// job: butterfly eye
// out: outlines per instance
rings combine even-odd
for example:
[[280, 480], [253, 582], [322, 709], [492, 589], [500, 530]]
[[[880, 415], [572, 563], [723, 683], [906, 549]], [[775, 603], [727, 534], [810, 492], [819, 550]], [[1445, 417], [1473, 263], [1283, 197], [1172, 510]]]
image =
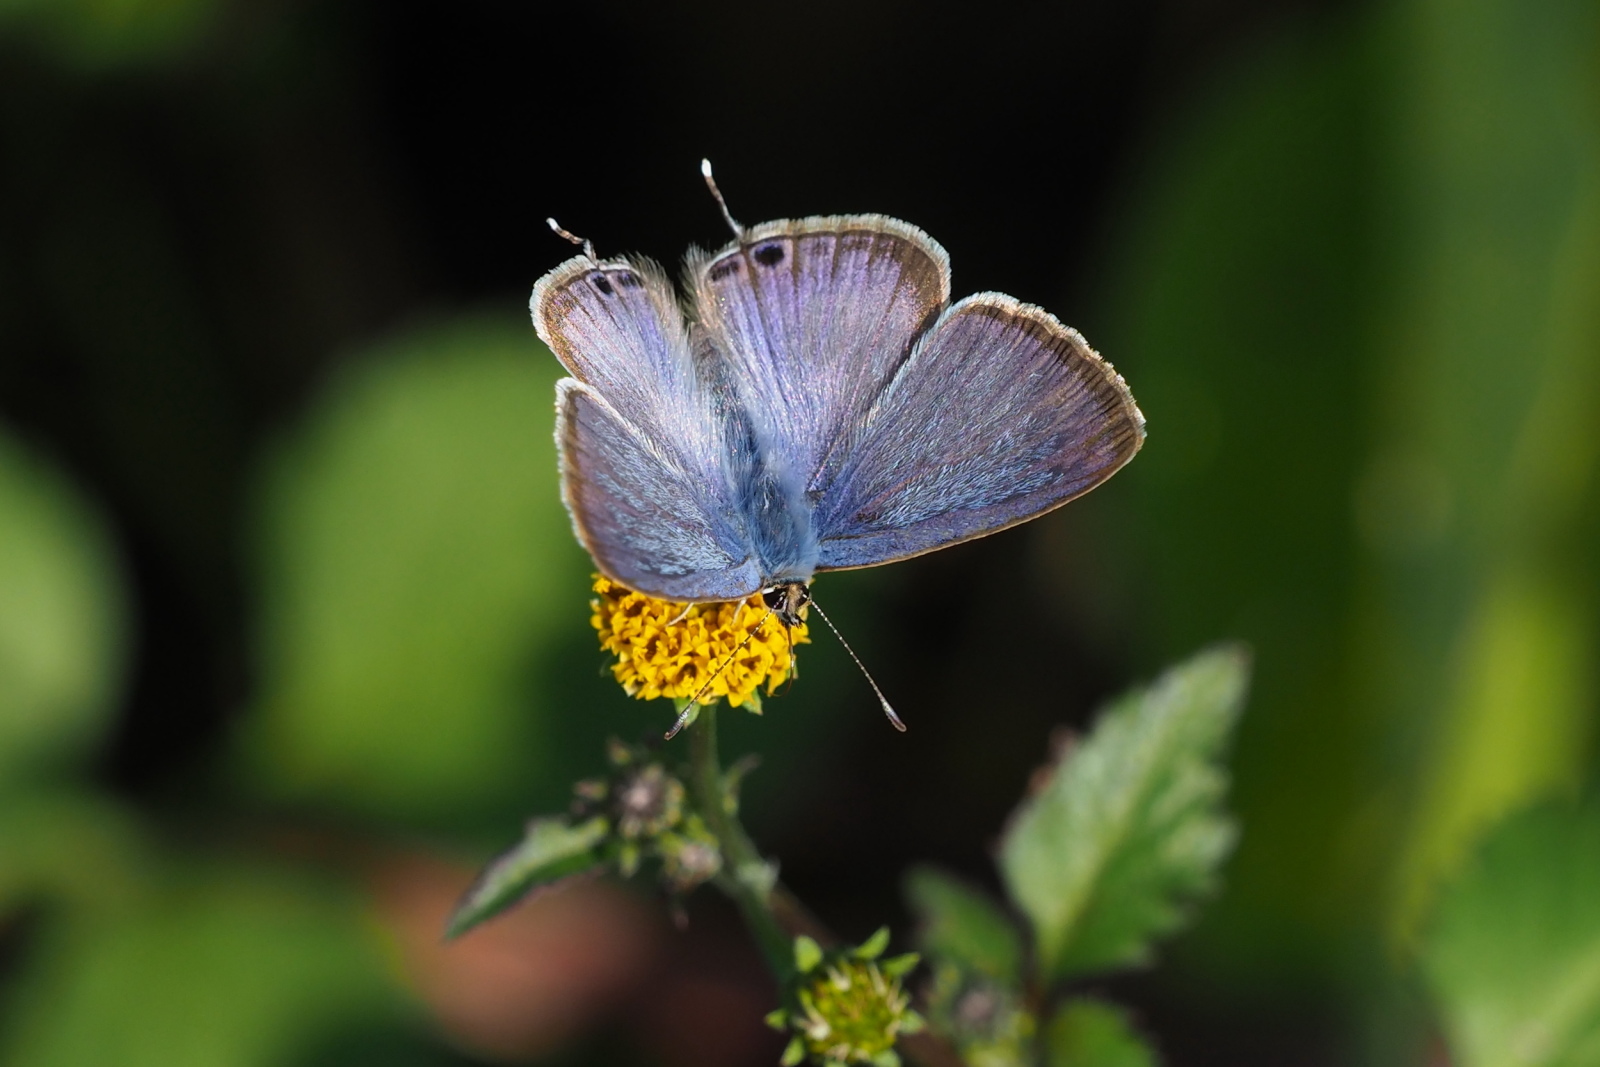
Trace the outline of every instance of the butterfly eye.
[[770, 243], [759, 247], [754, 251], [753, 255], [756, 262], [766, 267], [773, 267], [782, 262], [785, 257], [785, 251], [781, 244]]

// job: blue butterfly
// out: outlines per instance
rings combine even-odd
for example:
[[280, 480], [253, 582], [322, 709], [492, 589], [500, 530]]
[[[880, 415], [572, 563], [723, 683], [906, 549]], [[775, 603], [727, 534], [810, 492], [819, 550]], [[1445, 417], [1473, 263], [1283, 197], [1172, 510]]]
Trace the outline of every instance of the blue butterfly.
[[598, 260], [589, 247], [539, 279], [529, 304], [537, 333], [573, 376], [557, 383], [557, 433], [563, 497], [578, 536], [606, 577], [637, 591], [675, 601], [729, 601], [758, 592], [787, 625], [797, 625], [815, 573], [893, 562], [1002, 530], [1053, 509], [1099, 485], [1130, 460], [1144, 442], [1144, 419], [1123, 379], [1079, 335], [1043, 310], [994, 292], [951, 301], [948, 254], [913, 225], [878, 215], [812, 217], [740, 227], [722, 207], [737, 239], [713, 253], [692, 249], [686, 259], [683, 303], [663, 268], [643, 257]]

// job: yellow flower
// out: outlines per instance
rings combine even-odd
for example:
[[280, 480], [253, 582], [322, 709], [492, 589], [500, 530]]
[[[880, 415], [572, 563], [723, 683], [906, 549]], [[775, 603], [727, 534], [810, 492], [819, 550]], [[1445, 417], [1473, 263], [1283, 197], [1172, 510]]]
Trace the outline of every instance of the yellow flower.
[[640, 699], [700, 697], [701, 704], [711, 704], [724, 697], [734, 708], [751, 701], [759, 710], [758, 688], [765, 683], [769, 696], [794, 668], [792, 646], [808, 642], [808, 628], [803, 624], [789, 631], [775, 615], [770, 615], [759, 593], [742, 601], [689, 605], [656, 599], [627, 589], [597, 574], [595, 581], [591, 623], [597, 629], [602, 648], [618, 656], [611, 672], [629, 694]]

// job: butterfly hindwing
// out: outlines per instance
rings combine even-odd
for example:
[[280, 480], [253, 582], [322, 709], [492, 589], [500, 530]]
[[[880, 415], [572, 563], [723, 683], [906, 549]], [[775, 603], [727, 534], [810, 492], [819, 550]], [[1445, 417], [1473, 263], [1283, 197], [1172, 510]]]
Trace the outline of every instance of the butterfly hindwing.
[[573, 379], [563, 379], [557, 386], [557, 441], [560, 454], [563, 496], [580, 539], [606, 575], [632, 589], [672, 600], [725, 600], [745, 597], [761, 587], [759, 570], [733, 511], [723, 502], [708, 497], [703, 484], [674, 461], [671, 451], [659, 447], [620, 415], [597, 391]]
[[1103, 482], [1132, 457], [1144, 440], [1144, 420], [1120, 376], [1074, 332], [1040, 309], [992, 292], [966, 298], [947, 310], [917, 342], [911, 355], [871, 406], [828, 493], [818, 501], [813, 519], [820, 544], [819, 570], [868, 566], [901, 559], [1000, 530], [1057, 507]]

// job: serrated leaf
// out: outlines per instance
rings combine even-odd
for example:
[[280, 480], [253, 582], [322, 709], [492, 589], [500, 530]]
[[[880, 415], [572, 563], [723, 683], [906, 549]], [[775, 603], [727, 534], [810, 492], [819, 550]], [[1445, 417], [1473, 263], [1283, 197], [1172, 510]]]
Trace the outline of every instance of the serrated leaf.
[[446, 938], [454, 938], [514, 905], [536, 890], [591, 869], [603, 861], [596, 848], [609, 833], [609, 823], [602, 817], [596, 817], [574, 827], [560, 819], [537, 819], [530, 822], [521, 842], [488, 865], [454, 911], [447, 926]]
[[1232, 646], [1206, 651], [1165, 674], [1148, 688], [1127, 694], [1103, 713], [1091, 736], [1067, 753], [1039, 794], [1025, 801], [1015, 814], [1002, 843], [1000, 864], [1010, 895], [1033, 925], [1040, 976], [1049, 981], [1085, 972], [1146, 962], [1154, 939], [1179, 927], [1192, 900], [1212, 887], [1220, 865], [1236, 838], [1236, 828], [1221, 806], [1227, 780], [1217, 758], [1239, 714], [1247, 688], [1248, 656], [1242, 648]]
[[964, 971], [977, 972], [1012, 987], [1020, 982], [1022, 951], [1020, 933], [999, 904], [979, 889], [932, 867], [917, 867], [906, 876], [905, 893], [920, 922], [918, 943], [931, 956], [954, 963]]
[[1464, 1067], [1582, 1067], [1600, 1062], [1600, 803], [1579, 808], [1547, 806], [1513, 818], [1491, 834], [1474, 862], [1445, 893], [1424, 942], [1423, 969], [1442, 1015], [1454, 1063]]
[[1158, 1062], [1154, 1053], [1132, 1028], [1123, 1012], [1113, 1006], [1094, 1000], [1080, 999], [1067, 1002], [1050, 1021], [1045, 1036], [1048, 1067], [1153, 1067]]

